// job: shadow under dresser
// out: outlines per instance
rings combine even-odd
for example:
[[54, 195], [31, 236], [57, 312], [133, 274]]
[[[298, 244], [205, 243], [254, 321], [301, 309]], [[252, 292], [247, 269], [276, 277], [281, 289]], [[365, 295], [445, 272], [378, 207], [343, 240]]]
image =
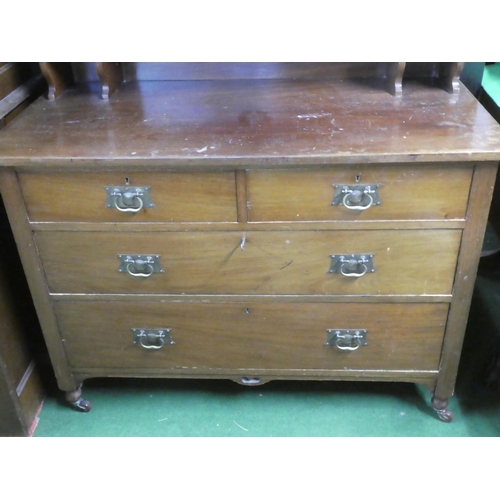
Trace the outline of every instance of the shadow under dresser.
[[453, 394], [470, 303], [500, 152], [500, 127], [458, 80], [462, 64], [346, 63], [147, 64], [143, 63], [40, 63], [50, 90], [0, 133], [1, 190], [60, 388], [74, 407], [87, 412], [92, 405], [82, 397], [81, 383], [90, 377], [160, 377], [227, 378], [251, 387], [275, 379], [397, 381], [423, 384], [432, 392], [432, 404], [442, 421], [453, 419], [446, 405]]

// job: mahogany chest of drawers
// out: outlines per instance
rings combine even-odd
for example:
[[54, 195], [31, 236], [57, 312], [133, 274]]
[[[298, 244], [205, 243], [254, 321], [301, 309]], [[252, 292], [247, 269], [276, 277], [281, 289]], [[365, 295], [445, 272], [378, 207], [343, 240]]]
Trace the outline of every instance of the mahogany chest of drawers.
[[425, 384], [433, 394], [433, 405], [442, 420], [452, 420], [446, 403], [453, 392], [475, 275], [500, 153], [500, 129], [463, 86], [448, 91], [409, 80], [395, 95], [364, 80], [317, 77], [261, 78], [125, 82], [103, 100], [92, 84], [68, 90], [55, 100], [40, 99], [0, 135], [1, 189], [60, 387], [75, 407], [88, 411], [91, 404], [81, 397], [81, 383], [89, 377], [160, 377], [229, 378], [246, 385], [258, 385], [274, 379], [401, 381]]

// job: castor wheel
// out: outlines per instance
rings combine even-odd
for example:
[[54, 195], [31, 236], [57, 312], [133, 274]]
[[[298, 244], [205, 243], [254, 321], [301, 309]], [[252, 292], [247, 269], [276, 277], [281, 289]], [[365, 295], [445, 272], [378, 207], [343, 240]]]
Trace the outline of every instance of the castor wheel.
[[68, 403], [75, 409], [79, 411], [87, 413], [91, 410], [92, 406], [91, 402], [82, 398], [81, 396], [82, 392], [81, 387], [80, 387], [74, 391], [69, 391], [65, 393], [65, 398]]
[[448, 423], [452, 422], [453, 418], [453, 414], [450, 410], [446, 409], [442, 409], [444, 410], [436, 410], [436, 412], [441, 421]]
[[91, 410], [92, 406], [91, 402], [82, 398], [80, 398], [75, 402], [70, 403], [73, 407], [79, 411], [87, 413]]
[[438, 416], [440, 420], [447, 423], [451, 423], [453, 419], [453, 414], [447, 407], [448, 403], [448, 399], [441, 399], [434, 397], [432, 399], [432, 405]]

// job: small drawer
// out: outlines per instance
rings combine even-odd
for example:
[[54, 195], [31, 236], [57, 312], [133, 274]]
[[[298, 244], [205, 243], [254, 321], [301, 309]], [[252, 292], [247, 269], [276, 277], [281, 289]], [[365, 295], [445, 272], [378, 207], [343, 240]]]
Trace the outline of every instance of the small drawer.
[[157, 173], [80, 173], [21, 173], [19, 177], [30, 220], [34, 222], [232, 222], [237, 221], [235, 179], [234, 172], [186, 173], [175, 172]]
[[301, 170], [247, 171], [248, 218], [252, 222], [277, 221], [309, 221], [390, 220], [426, 220], [463, 219], [465, 215], [473, 169], [471, 165], [437, 166], [413, 164], [402, 166], [363, 165]]
[[[247, 370], [338, 370], [438, 370], [441, 349], [448, 308], [447, 304], [336, 304], [272, 303], [227, 304], [128, 302], [56, 302], [55, 306], [64, 344], [71, 366], [76, 369], [95, 368], [123, 368], [198, 371], [205, 373], [219, 369], [234, 369], [243, 373]], [[364, 340], [356, 340], [356, 332], [363, 330]], [[340, 338], [335, 338], [335, 331], [341, 331]]]
[[[171, 294], [231, 294], [272, 295], [277, 294], [366, 295], [403, 294], [422, 295], [451, 294], [462, 230], [373, 230], [369, 231], [302, 231], [202, 232], [66, 232], [40, 231], [35, 234], [50, 291], [56, 293]], [[372, 260], [364, 265], [363, 257]], [[360, 261], [352, 265], [352, 259]]]

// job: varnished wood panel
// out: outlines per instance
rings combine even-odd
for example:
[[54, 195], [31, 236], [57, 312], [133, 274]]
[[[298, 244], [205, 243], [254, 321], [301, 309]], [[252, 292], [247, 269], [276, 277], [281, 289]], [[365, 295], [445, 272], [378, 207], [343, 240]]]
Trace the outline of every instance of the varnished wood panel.
[[0, 174], [0, 185], [1, 193], [12, 229], [35, 308], [43, 333], [57, 380], [60, 388], [64, 390], [70, 390], [75, 388], [75, 382], [72, 374], [66, 362], [64, 348], [61, 344], [57, 322], [48, 292], [42, 265], [35, 245], [34, 236], [30, 229], [21, 190], [15, 172], [10, 169], [1, 169]]
[[427, 80], [430, 85], [436, 86], [442, 88], [450, 93], [455, 93], [459, 92], [459, 85], [460, 77], [464, 67], [464, 62], [435, 62], [429, 63], [415, 62], [411, 62], [406, 64], [405, 78], [414, 78]]
[[[426, 230], [402, 231], [323, 231], [235, 232], [104, 233], [41, 232], [35, 235], [50, 290], [55, 293], [108, 293], [131, 294], [147, 293], [280, 294], [331, 294], [335, 295], [400, 294], [451, 294], [461, 230]], [[356, 279], [328, 273], [331, 262], [330, 254], [366, 253], [374, 255], [375, 272]], [[118, 254], [158, 254], [165, 272], [140, 279], [118, 271], [119, 265]]]
[[[303, 221], [348, 220], [356, 221], [381, 220], [464, 219], [467, 205], [473, 168], [471, 164], [442, 166], [438, 165], [420, 165], [418, 169], [412, 169], [407, 166], [388, 166], [356, 165], [325, 169], [260, 171], [254, 170], [247, 172], [247, 189], [249, 221]], [[335, 185], [357, 185], [355, 184], [380, 185], [379, 192], [381, 204], [362, 211], [349, 209], [342, 205], [332, 206]]]
[[462, 244], [459, 255], [455, 281], [454, 300], [451, 306], [446, 335], [443, 346], [443, 354], [440, 367], [442, 373], [437, 383], [435, 395], [439, 398], [447, 398], [453, 394], [460, 359], [460, 355], [467, 324], [476, 275], [487, 222], [487, 216], [494, 189], [498, 163], [481, 163], [475, 171], [471, 193], [471, 198], [467, 215], [468, 223], [464, 231]]
[[148, 62], [123, 62], [122, 66], [126, 81], [169, 80], [225, 80], [291, 78], [337, 78], [335, 79], [362, 77], [366, 78], [381, 77], [385, 75], [386, 63], [373, 62], [369, 63], [335, 62], [324, 63], [290, 62], [222, 62], [218, 63], [210, 62], [173, 62], [169, 63], [161, 62], [154, 63]]
[[97, 62], [96, 64], [96, 68], [99, 78], [101, 82], [102, 92], [102, 98], [107, 99], [111, 96], [122, 82], [123, 80], [123, 73], [121, 63]]
[[53, 101], [62, 95], [64, 91], [72, 85], [74, 81], [74, 77], [70, 63], [62, 62], [40, 62], [40, 69], [48, 85], [47, 99]]
[[[74, 173], [70, 174], [54, 173], [48, 174], [26, 173], [19, 176], [29, 216], [31, 221], [121, 222], [235, 222], [237, 218], [235, 174], [231, 172], [203, 173], [177, 173], [173, 172], [157, 174], [125, 171], [121, 173]], [[151, 187], [150, 193], [155, 207], [145, 208], [136, 213], [123, 213], [114, 208], [106, 208], [106, 186], [125, 186], [127, 182], [131, 186]]]
[[[87, 302], [55, 303], [70, 364], [77, 369], [95, 367], [190, 369], [195, 368], [205, 374], [206, 370], [233, 369], [263, 369], [297, 370], [301, 369], [390, 370], [437, 370], [440, 350], [448, 306], [444, 304], [377, 304], [294, 304], [278, 303], [270, 304], [252, 303], [248, 307], [243, 304], [184, 304]], [[328, 328], [366, 328], [368, 344], [351, 353], [325, 346]], [[172, 328], [171, 335], [175, 343], [153, 351], [133, 344], [131, 328]]]
[[185, 80], [265, 79], [286, 78], [333, 78], [337, 79], [348, 78], [384, 78], [387, 71], [387, 65], [396, 65], [405, 63], [393, 63], [375, 62], [367, 63], [331, 62], [327, 63], [267, 62], [228, 62], [223, 63], [205, 62], [133, 62], [111, 63], [71, 62], [75, 82], [94, 82], [99, 81], [99, 74], [104, 69], [102, 65], [119, 65], [116, 71], [123, 74], [123, 78], [128, 82], [132, 81]]
[[500, 127], [464, 87], [456, 96], [411, 82], [406, 84], [402, 99], [397, 99], [366, 81], [334, 81], [314, 79], [310, 80], [244, 80], [153, 82], [128, 83], [120, 87], [108, 103], [94, 93], [85, 91], [66, 92], [53, 103], [41, 98], [23, 114], [23, 119], [11, 125], [0, 137], [0, 163], [7, 166], [76, 169], [84, 167], [91, 169], [135, 167], [144, 168], [175, 166], [184, 169], [205, 167], [230, 168], [237, 166], [260, 166], [273, 169], [283, 165], [338, 164], [368, 162], [385, 163], [410, 162], [415, 170], [422, 161], [457, 161], [496, 160], [500, 146]]

